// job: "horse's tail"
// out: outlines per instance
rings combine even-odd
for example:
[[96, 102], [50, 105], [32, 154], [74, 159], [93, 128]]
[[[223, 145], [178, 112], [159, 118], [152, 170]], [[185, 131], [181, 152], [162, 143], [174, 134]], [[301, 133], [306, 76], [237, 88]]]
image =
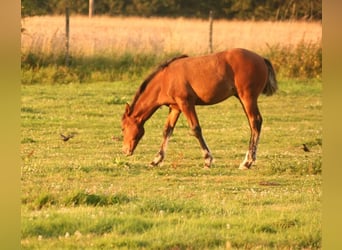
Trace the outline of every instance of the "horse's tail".
[[271, 63], [268, 59], [264, 58], [264, 60], [268, 70], [268, 76], [267, 81], [262, 93], [266, 95], [266, 96], [270, 96], [274, 94], [277, 91], [278, 87], [276, 76], [275, 72]]

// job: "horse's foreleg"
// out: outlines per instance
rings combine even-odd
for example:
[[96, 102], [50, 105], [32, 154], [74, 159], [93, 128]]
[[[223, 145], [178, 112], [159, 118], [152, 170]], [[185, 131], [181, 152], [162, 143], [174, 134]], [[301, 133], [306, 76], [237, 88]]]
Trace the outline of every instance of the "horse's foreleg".
[[197, 138], [200, 144], [205, 162], [205, 166], [206, 168], [210, 168], [211, 164], [212, 164], [213, 158], [209, 149], [203, 137], [200, 125], [195, 110], [195, 106], [186, 104], [182, 106], [182, 111], [187, 119], [188, 122], [190, 126], [192, 134], [193, 135]]
[[249, 149], [246, 154], [244, 161], [240, 164], [239, 169], [249, 169], [256, 159], [257, 148], [262, 124], [262, 117], [260, 113], [257, 105], [256, 100], [253, 102], [240, 100], [242, 104], [248, 119], [251, 131], [251, 135], [249, 145]]
[[152, 166], [156, 166], [164, 160], [168, 142], [172, 134], [177, 121], [180, 114], [180, 111], [176, 109], [172, 109], [170, 106], [169, 114], [166, 123], [164, 127], [163, 134], [163, 141], [161, 147], [159, 151], [152, 162], [151, 163]]
[[213, 160], [212, 154], [211, 153], [204, 139], [201, 131], [201, 127], [199, 125], [195, 127], [192, 127], [192, 133], [198, 140], [200, 144], [202, 151], [205, 163], [205, 167], [209, 169]]

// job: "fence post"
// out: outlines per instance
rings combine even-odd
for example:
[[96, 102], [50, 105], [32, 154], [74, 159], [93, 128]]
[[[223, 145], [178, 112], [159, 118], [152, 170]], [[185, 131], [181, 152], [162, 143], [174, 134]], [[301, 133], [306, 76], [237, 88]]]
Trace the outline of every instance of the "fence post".
[[89, 0], [89, 18], [93, 18], [92, 17], [94, 13], [94, 0]]
[[209, 12], [209, 43], [208, 52], [211, 53], [213, 52], [212, 40], [213, 26], [213, 12], [211, 9]]
[[69, 23], [69, 7], [66, 7], [65, 13], [66, 15], [66, 37], [65, 46], [66, 50], [65, 59], [65, 64], [68, 68], [70, 62], [69, 57], [69, 26], [70, 28]]

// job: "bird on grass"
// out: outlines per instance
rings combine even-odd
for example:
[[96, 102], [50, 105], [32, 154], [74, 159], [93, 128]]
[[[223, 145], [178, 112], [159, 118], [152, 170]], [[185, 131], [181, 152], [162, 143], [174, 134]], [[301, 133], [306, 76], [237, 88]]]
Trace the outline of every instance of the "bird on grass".
[[61, 134], [59, 135], [61, 136], [63, 141], [65, 142], [74, 137], [74, 134], [66, 135], [68, 136]]
[[306, 144], [302, 144], [303, 146], [303, 150], [306, 152], [310, 152], [310, 151]]

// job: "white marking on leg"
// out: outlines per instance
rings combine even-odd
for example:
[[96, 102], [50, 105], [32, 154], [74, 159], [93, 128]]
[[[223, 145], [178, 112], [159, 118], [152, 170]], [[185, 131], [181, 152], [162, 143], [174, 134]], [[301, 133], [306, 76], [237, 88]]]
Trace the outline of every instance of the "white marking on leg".
[[165, 154], [167, 147], [169, 139], [169, 136], [168, 136], [163, 143], [161, 148], [159, 152], [157, 154], [154, 159], [151, 163], [152, 166], [156, 166], [161, 163], [164, 159], [165, 158]]
[[210, 168], [213, 161], [213, 158], [210, 152], [211, 151], [203, 150], [203, 154], [205, 162], [205, 168]]
[[240, 163], [239, 169], [241, 170], [245, 170], [249, 169], [249, 168], [251, 164], [249, 158], [249, 152], [248, 150], [245, 156], [245, 158], [241, 164]]

